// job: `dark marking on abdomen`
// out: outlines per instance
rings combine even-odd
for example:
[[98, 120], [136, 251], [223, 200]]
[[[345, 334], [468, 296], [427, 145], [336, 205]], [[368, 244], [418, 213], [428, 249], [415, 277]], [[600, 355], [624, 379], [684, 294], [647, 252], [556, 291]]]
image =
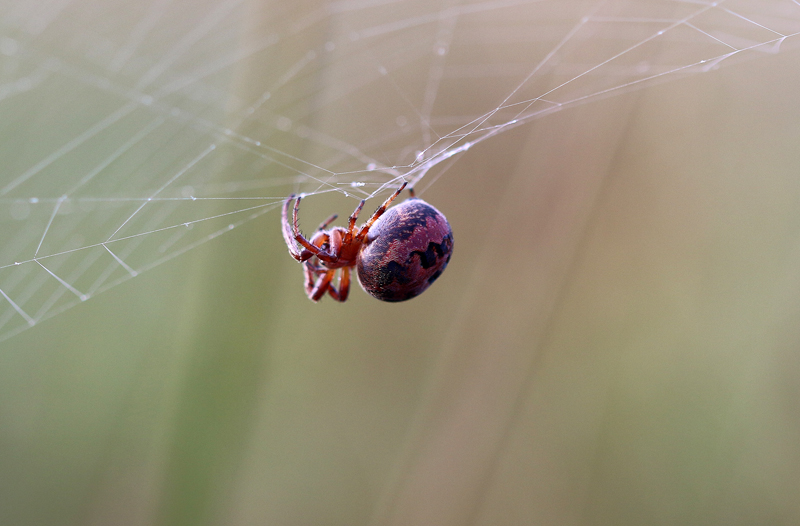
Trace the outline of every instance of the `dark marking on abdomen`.
[[443, 249], [442, 245], [434, 242], [430, 242], [425, 252], [421, 251], [411, 251], [411, 257], [415, 254], [420, 256], [420, 263], [423, 269], [427, 269], [435, 265], [438, 257], [443, 257], [445, 253], [445, 249]]

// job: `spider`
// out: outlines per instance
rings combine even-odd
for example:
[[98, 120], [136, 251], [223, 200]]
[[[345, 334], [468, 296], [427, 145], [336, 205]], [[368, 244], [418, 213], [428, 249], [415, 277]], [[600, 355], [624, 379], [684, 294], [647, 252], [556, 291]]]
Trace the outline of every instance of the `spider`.
[[[413, 189], [409, 189], [411, 198], [390, 209], [388, 208], [406, 186], [405, 181], [373, 214], [360, 228], [356, 228], [356, 220], [366, 201], [361, 201], [349, 218], [348, 226], [327, 228], [337, 217], [336, 213], [324, 221], [309, 240], [301, 234], [298, 227], [298, 214], [301, 196], [290, 195], [284, 203], [282, 214], [282, 232], [291, 256], [304, 265], [305, 292], [312, 301], [317, 302], [327, 293], [336, 301], [345, 302], [349, 293], [351, 268], [355, 266], [360, 284], [367, 293], [378, 299], [391, 302], [404, 301], [420, 294], [441, 275], [451, 258], [453, 243], [452, 230], [444, 215], [429, 204], [415, 196]], [[337, 269], [341, 269], [337, 285], [332, 284]], [[293, 199], [294, 205], [291, 222], [288, 213]]]

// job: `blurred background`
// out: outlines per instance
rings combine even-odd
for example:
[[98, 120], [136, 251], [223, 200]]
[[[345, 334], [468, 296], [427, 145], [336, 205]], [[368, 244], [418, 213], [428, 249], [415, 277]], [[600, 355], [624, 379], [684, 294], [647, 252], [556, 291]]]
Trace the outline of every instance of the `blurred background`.
[[[336, 2], [268, 0], [9, 0], [0, 4], [0, 364], [0, 525], [447, 525], [800, 524], [800, 103], [799, 5], [792, 1], [728, 0], [711, 4], [663, 2], [341, 0]], [[288, 255], [280, 233], [280, 203], [291, 192], [305, 192], [300, 222], [307, 232], [333, 212], [345, 219], [362, 197], [374, 209], [405, 177], [423, 198], [445, 213], [454, 229], [455, 253], [447, 272], [422, 296], [401, 304], [383, 304], [354, 287], [346, 304], [306, 299], [301, 267]]]

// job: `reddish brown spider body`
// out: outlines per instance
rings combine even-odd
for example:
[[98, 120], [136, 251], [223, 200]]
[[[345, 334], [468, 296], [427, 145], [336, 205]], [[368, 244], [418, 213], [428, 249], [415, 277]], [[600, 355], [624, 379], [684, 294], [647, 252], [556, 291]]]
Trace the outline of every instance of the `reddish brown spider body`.
[[[346, 301], [349, 290], [351, 267], [356, 267], [360, 284], [367, 293], [384, 301], [397, 302], [415, 297], [428, 288], [443, 272], [450, 260], [453, 244], [452, 231], [444, 215], [429, 204], [415, 197], [412, 190], [410, 199], [388, 210], [389, 206], [405, 187], [405, 183], [383, 203], [363, 226], [356, 228], [355, 222], [364, 204], [363, 199], [350, 218], [348, 227], [325, 228], [337, 217], [333, 215], [321, 225], [309, 241], [299, 232], [297, 221], [300, 197], [290, 196], [284, 203], [282, 219], [283, 234], [291, 255], [304, 264], [305, 284], [306, 293], [312, 301], [319, 301], [326, 292], [337, 301]], [[342, 269], [337, 288], [332, 284], [336, 269]], [[290, 203], [294, 199], [295, 203], [291, 223], [289, 219]]]

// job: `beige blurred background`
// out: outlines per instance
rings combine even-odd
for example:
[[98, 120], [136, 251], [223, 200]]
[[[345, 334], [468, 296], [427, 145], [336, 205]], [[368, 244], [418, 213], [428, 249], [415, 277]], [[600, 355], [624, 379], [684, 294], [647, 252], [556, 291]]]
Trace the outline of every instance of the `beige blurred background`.
[[[800, 518], [800, 155], [799, 55], [788, 42], [779, 54], [759, 53], [707, 73], [674, 78], [568, 108], [507, 131], [469, 149], [440, 177], [421, 180], [422, 197], [446, 213], [455, 233], [455, 255], [446, 273], [426, 294], [405, 304], [381, 304], [355, 288], [346, 304], [312, 303], [303, 294], [301, 268], [285, 253], [277, 208], [0, 343], [0, 525], [482, 525], [799, 524]], [[175, 97], [174, 104], [307, 160], [322, 158], [320, 143], [266, 133], [270, 119], [246, 121], [236, 116], [304, 54], [357, 29], [382, 27], [389, 15], [355, 3], [215, 2], [94, 3], [75, 0], [47, 4], [51, 18], [39, 23], [33, 3], [15, 2], [4, 11], [3, 35], [77, 69], [84, 81], [89, 73], [149, 92], [131, 61], [129, 74], [75, 50], [104, 49], [90, 36], [124, 34], [149, 15], [157, 34], [130, 56], [157, 61], [185, 41], [185, 58], [203, 64], [202, 38], [181, 40], [202, 25], [190, 11], [219, 12], [222, 22], [204, 34], [234, 34], [243, 48], [263, 38], [267, 28], [303, 27], [275, 49], [226, 69], [211, 84], [222, 95], [212, 103]], [[386, 115], [409, 111], [406, 100], [370, 96], [371, 85], [341, 88], [365, 58], [327, 62], [312, 75], [291, 77], [288, 91], [301, 96], [267, 103], [274, 113], [295, 112], [303, 123], [354, 146], [364, 145]], [[0, 101], [6, 144], [41, 127], [51, 132], [19, 155], [42, 158], [80, 130], [69, 109], [92, 105], [91, 94], [53, 88], [29, 95], [39, 106]], [[402, 46], [414, 46], [419, 34], [399, 32], [369, 44], [414, 104], [422, 108], [429, 65], [403, 59]], [[516, 83], [498, 74], [494, 80], [443, 82], [436, 97], [455, 116], [492, 109]], [[311, 226], [334, 211], [345, 217], [356, 201], [328, 194], [304, 200], [303, 223]], [[534, 65], [526, 54], [492, 56], [499, 48], [487, 46], [474, 64]], [[486, 16], [495, 33], [518, 21], [526, 6]], [[213, 181], [238, 180], [237, 154], [228, 152]], [[13, 179], [23, 166], [6, 147], [3, 182]], [[267, 191], [280, 198], [297, 188], [288, 182]], [[187, 26], [164, 27], [186, 11]], [[407, 1], [408, 17], [427, 5]], [[466, 28], [480, 27], [480, 18], [466, 18]], [[419, 29], [428, 37], [446, 25]], [[574, 3], [575, 10], [588, 12], [592, 3]], [[604, 38], [582, 44], [602, 49]], [[68, 108], [51, 118], [60, 101]], [[39, 240], [33, 223], [28, 238]]]

